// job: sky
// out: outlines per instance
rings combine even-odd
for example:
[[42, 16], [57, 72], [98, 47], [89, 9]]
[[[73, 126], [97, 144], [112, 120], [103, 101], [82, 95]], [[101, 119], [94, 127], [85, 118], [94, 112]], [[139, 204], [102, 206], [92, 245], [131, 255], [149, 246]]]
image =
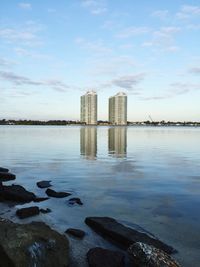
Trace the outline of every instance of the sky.
[[98, 120], [108, 120], [108, 98], [119, 92], [125, 92], [128, 97], [128, 121], [141, 121], [148, 120], [150, 115], [154, 120], [189, 121], [200, 121], [200, 0], [171, 0], [167, 1], [153, 0], [58, 0], [32, 0], [28, 1], [6, 0], [0, 0], [0, 119], [31, 119], [48, 120], [52, 119], [65, 120], [80, 120], [80, 96], [89, 90], [95, 90], [98, 95]]

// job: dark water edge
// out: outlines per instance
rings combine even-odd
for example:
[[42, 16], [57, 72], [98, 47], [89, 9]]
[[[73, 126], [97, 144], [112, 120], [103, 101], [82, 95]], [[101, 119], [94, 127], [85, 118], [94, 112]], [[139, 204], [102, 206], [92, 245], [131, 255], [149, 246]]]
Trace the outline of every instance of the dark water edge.
[[[44, 190], [36, 188], [36, 182], [43, 179], [52, 180], [53, 189], [71, 191], [76, 196], [80, 197], [84, 203], [83, 207], [69, 206], [66, 199], [51, 199], [46, 202], [40, 203], [39, 207], [52, 208], [52, 213], [40, 215], [32, 219], [26, 219], [22, 223], [34, 220], [40, 220], [45, 222], [62, 233], [69, 227], [75, 227], [83, 229], [88, 233], [83, 241], [78, 241], [74, 238], [70, 238], [72, 250], [71, 255], [74, 260], [73, 266], [84, 266], [85, 254], [90, 247], [98, 246], [109, 247], [113, 246], [92, 232], [84, 223], [85, 216], [111, 216], [128, 224], [137, 224], [154, 234], [162, 240], [176, 248], [179, 252], [176, 257], [183, 266], [189, 266], [198, 267], [200, 259], [200, 216], [199, 211], [200, 197], [200, 155], [198, 146], [200, 134], [200, 130], [196, 128], [178, 128], [116, 127], [30, 127], [0, 127], [0, 145], [2, 149], [0, 156], [1, 165], [10, 168], [17, 176], [16, 183], [20, 184], [41, 196], [45, 196]], [[5, 205], [0, 204], [2, 216], [19, 222], [15, 215], [15, 208], [10, 208]]]

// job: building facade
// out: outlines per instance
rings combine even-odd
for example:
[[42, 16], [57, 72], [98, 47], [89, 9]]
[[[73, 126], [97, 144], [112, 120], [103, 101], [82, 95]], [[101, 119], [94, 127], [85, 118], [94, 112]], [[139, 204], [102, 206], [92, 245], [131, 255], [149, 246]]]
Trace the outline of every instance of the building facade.
[[81, 96], [81, 122], [86, 124], [89, 125], [96, 125], [97, 123], [97, 96], [96, 92], [92, 91], [88, 91], [85, 95]]
[[109, 98], [109, 123], [113, 125], [127, 125], [127, 96], [125, 93], [121, 92], [114, 96]]

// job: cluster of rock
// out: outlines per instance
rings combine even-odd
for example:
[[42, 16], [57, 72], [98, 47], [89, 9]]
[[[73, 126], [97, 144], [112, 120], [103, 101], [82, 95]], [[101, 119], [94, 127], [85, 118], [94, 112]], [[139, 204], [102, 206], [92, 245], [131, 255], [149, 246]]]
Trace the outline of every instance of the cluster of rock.
[[[140, 231], [126, 226], [116, 221], [115, 219], [107, 217], [87, 217], [84, 222], [89, 226], [96, 232], [101, 235], [108, 240], [113, 242], [121, 248], [128, 252], [133, 264], [132, 266], [143, 267], [181, 267], [169, 254], [177, 252], [175, 249], [153, 236], [146, 232]], [[88, 262], [90, 267], [125, 267], [125, 261], [124, 263], [125, 256], [122, 252], [109, 250], [98, 247], [90, 250], [87, 255]]]
[[[142, 231], [128, 227], [109, 217], [86, 217], [85, 223], [104, 238], [112, 242], [116, 245], [120, 247], [120, 251], [114, 251], [99, 247], [92, 248], [88, 251], [86, 256], [89, 267], [125, 267], [125, 258], [129, 257], [131, 266], [146, 267], [181, 267], [169, 254], [177, 252], [174, 248], [166, 244], [146, 231]], [[24, 267], [28, 266], [33, 267], [65, 267], [69, 266], [69, 243], [67, 237], [56, 232], [44, 223], [38, 222], [23, 225], [14, 223], [0, 218], [0, 251], [1, 259], [0, 266], [7, 267]], [[57, 198], [65, 198], [72, 194], [68, 192], [58, 192], [51, 189], [51, 181], [41, 181], [37, 183], [38, 187], [44, 189], [48, 197], [44, 198], [37, 197], [34, 193], [28, 191], [20, 185], [10, 185], [6, 186], [2, 183], [13, 180], [17, 177], [5, 168], [0, 168], [0, 201], [12, 201], [16, 203], [21, 203], [36, 202], [46, 200], [50, 197]], [[36, 206], [18, 209], [15, 214], [21, 219], [36, 215], [40, 213], [47, 213], [52, 211], [48, 208], [43, 210]], [[86, 233], [80, 229], [68, 228], [65, 233], [76, 238], [83, 239]], [[81, 199], [74, 197], [68, 200], [69, 206], [74, 204], [83, 205]]]

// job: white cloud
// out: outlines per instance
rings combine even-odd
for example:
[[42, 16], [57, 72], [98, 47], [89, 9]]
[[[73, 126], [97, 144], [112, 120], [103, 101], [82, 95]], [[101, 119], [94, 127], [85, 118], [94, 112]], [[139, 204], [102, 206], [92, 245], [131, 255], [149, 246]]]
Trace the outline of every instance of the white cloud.
[[149, 41], [144, 42], [142, 45], [144, 47], [151, 47], [155, 49], [160, 49], [165, 51], [174, 52], [175, 52], [179, 50], [179, 48], [175, 43], [175, 39], [174, 35], [182, 30], [181, 29], [180, 27], [175, 27], [169, 26], [171, 27], [163, 27], [158, 30], [153, 32], [152, 37], [153, 38]]
[[200, 67], [192, 67], [194, 68], [190, 68], [189, 71], [190, 73], [195, 74], [200, 74]]
[[1, 27], [0, 30], [0, 38], [5, 41], [9, 43], [18, 43], [24, 45], [33, 46], [37, 45], [41, 45], [42, 43], [38, 35], [44, 28], [42, 25], [37, 24], [32, 21], [29, 21], [22, 25], [17, 25], [10, 27]]
[[83, 38], [76, 38], [75, 43], [79, 45], [81, 48], [86, 49], [89, 51], [90, 51], [100, 54], [110, 53], [112, 50], [104, 44], [102, 40], [93, 41], [89, 41]]
[[21, 56], [25, 57], [23, 56], [30, 57], [36, 59], [51, 59], [51, 57], [47, 55], [38, 53], [39, 52], [29, 51], [29, 50], [17, 47], [17, 48], [14, 49], [17, 55]]
[[158, 18], [163, 20], [167, 18], [169, 14], [169, 11], [167, 10], [158, 10], [154, 11], [151, 15], [151, 16], [155, 17], [159, 17]]
[[0, 68], [5, 68], [3, 69], [8, 68], [9, 68], [16, 64], [15, 62], [9, 60], [4, 58], [0, 58]]
[[192, 17], [200, 15], [200, 6], [187, 5], [183, 5], [180, 10], [180, 11], [176, 13], [176, 17], [179, 19], [188, 19]]
[[138, 89], [139, 91], [138, 86], [144, 79], [146, 75], [146, 73], [138, 73], [134, 74], [118, 76], [117, 78], [110, 80], [105, 83], [100, 85], [99, 87], [103, 88], [114, 87], [118, 87], [121, 89], [126, 90], [130, 92], [134, 92], [138, 94], [139, 94]]
[[146, 96], [148, 97], [142, 96], [139, 98], [142, 100], [148, 101], [151, 100], [163, 100], [176, 97], [182, 95], [189, 93], [193, 91], [200, 90], [200, 84], [195, 84], [187, 82], [185, 83], [179, 82], [175, 82], [177, 83], [172, 83], [170, 84], [168, 89], [165, 94], [156, 96]]
[[30, 10], [32, 9], [32, 7], [30, 3], [28, 3], [22, 2], [24, 3], [19, 3], [18, 5], [21, 9]]
[[81, 4], [83, 7], [88, 9], [91, 14], [95, 15], [99, 15], [104, 13], [107, 12], [107, 8], [106, 3], [104, 0], [82, 0]]
[[133, 27], [129, 27], [124, 29], [116, 35], [116, 37], [121, 38], [127, 38], [138, 35], [145, 34], [150, 32], [150, 28], [141, 26], [142, 27], [138, 27], [134, 26]]
[[109, 58], [104, 59], [98, 59], [91, 62], [91, 66], [92, 72], [91, 70], [92, 75], [96, 75], [100, 76], [101, 75], [106, 76], [115, 75], [115, 76], [123, 72], [123, 73], [127, 71], [127, 69], [130, 70], [132, 70], [136, 65], [135, 59], [130, 56], [121, 56], [115, 57], [109, 56]]
[[56, 79], [43, 80], [39, 81], [31, 79], [28, 77], [19, 75], [12, 72], [4, 71], [0, 71], [0, 79], [10, 83], [16, 87], [21, 86], [19, 87], [28, 85], [33, 86], [45, 86], [57, 91], [62, 92], [64, 92], [69, 89], [69, 86], [67, 84], [60, 80]]

